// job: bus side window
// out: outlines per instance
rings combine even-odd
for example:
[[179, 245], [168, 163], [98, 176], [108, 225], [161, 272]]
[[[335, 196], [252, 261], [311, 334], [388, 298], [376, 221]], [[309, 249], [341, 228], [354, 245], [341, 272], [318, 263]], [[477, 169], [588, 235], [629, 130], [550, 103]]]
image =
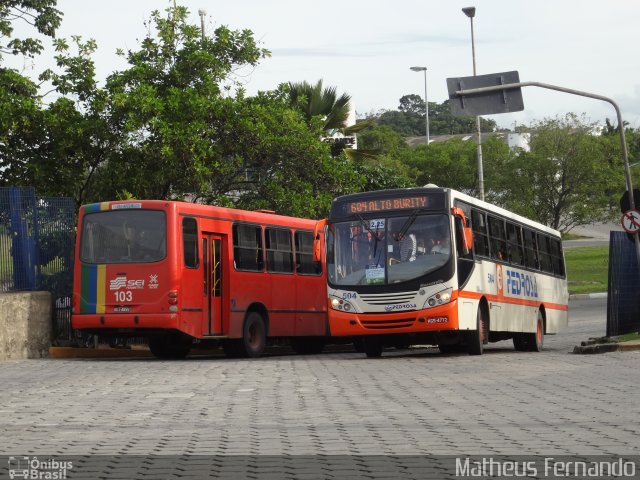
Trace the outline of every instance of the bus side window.
[[296, 231], [294, 236], [295, 240], [296, 272], [302, 275], [319, 275], [322, 271], [322, 266], [320, 262], [313, 262], [313, 234], [309, 232]]
[[516, 225], [511, 223], [507, 223], [507, 235], [508, 249], [509, 259], [511, 263], [518, 265], [523, 265], [524, 263], [522, 248], [522, 240], [520, 227]]
[[541, 270], [549, 273], [553, 273], [553, 269], [549, 246], [549, 238], [543, 235], [538, 234], [538, 244], [540, 259], [540, 264]]
[[553, 269], [553, 273], [559, 276], [564, 276], [564, 264], [562, 252], [562, 245], [560, 240], [554, 239], [550, 239], [551, 253], [552, 263]]
[[293, 256], [291, 234], [290, 230], [281, 229], [267, 228], [265, 231], [265, 237], [267, 257], [267, 271], [278, 273], [293, 273]]
[[262, 230], [259, 226], [243, 225], [233, 225], [232, 231], [233, 237], [234, 263], [236, 268], [240, 270], [259, 271], [263, 271], [264, 264], [263, 260], [262, 241]]
[[525, 266], [529, 268], [539, 269], [539, 264], [537, 251], [537, 247], [536, 236], [534, 232], [528, 229], [524, 228], [523, 231], [523, 236], [525, 251]]
[[488, 238], [486, 228], [486, 219], [485, 214], [476, 210], [472, 210], [471, 214], [472, 222], [473, 238], [474, 236], [473, 243], [474, 249], [476, 254], [482, 256], [489, 256], [489, 251]]
[[196, 219], [187, 217], [183, 219], [182, 225], [183, 241], [183, 255], [185, 268], [199, 268], [198, 236], [197, 223]]
[[504, 220], [495, 217], [489, 216], [489, 225], [491, 254], [491, 258], [502, 261], [508, 261], [507, 257], [505, 235]]

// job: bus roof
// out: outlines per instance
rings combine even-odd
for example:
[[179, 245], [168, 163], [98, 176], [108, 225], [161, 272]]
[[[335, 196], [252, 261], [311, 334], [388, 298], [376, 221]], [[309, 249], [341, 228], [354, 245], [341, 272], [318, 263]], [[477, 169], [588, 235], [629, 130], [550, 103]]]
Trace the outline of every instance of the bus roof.
[[[560, 232], [540, 223], [495, 205], [475, 198], [453, 189], [428, 185], [430, 186], [383, 190], [364, 192], [346, 195], [334, 199], [332, 206], [332, 215], [338, 211], [340, 205], [349, 204], [359, 201], [371, 201], [382, 198], [406, 198], [418, 194], [436, 193], [440, 192], [449, 196], [451, 205], [455, 200], [459, 200], [505, 218], [513, 220], [536, 229], [560, 237]], [[343, 216], [338, 214], [338, 217]]]
[[154, 209], [165, 210], [174, 209], [177, 214], [206, 217], [220, 220], [239, 221], [297, 227], [314, 228], [316, 220], [293, 217], [260, 211], [254, 211], [207, 205], [176, 201], [164, 200], [125, 200], [123, 201], [112, 201], [88, 204], [81, 207], [85, 214], [103, 211], [137, 209]]

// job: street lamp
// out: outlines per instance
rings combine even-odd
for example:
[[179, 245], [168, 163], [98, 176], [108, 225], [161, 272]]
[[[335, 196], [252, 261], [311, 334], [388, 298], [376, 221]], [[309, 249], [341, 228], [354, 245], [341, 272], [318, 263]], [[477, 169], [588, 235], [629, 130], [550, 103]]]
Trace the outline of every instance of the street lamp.
[[[476, 116], [477, 132], [477, 153], [478, 175], [478, 180], [479, 198], [484, 201], [484, 191], [483, 168], [482, 154], [481, 133], [480, 117]], [[476, 11], [475, 7], [467, 7], [462, 9], [466, 16], [470, 18], [471, 28], [472, 51], [473, 71], [473, 75], [476, 76], [475, 42], [474, 37], [473, 19]]]
[[201, 22], [201, 36], [203, 44], [205, 40], [205, 22], [204, 18], [207, 12], [203, 9], [199, 9], [198, 12]]
[[429, 127], [429, 112], [428, 108], [427, 85], [427, 67], [414, 66], [409, 69], [415, 72], [423, 71], [424, 75], [425, 95], [424, 94], [425, 102], [425, 111], [426, 133], [426, 141], [427, 147], [430, 142]]

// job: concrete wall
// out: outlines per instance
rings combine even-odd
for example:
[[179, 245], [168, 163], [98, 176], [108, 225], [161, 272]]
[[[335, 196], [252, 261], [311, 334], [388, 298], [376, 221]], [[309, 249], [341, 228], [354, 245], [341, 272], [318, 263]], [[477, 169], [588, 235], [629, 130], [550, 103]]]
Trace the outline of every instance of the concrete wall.
[[48, 350], [51, 344], [52, 332], [52, 300], [50, 292], [12, 292], [10, 293], [0, 293], [0, 360], [32, 358], [40, 358], [48, 355]]

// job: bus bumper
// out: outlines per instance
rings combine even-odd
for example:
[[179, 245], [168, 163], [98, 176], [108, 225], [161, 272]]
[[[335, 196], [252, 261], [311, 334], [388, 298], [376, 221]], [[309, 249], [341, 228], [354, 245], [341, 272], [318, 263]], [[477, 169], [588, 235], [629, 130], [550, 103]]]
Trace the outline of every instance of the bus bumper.
[[330, 309], [329, 313], [330, 331], [332, 336], [352, 336], [390, 334], [432, 332], [458, 330], [458, 309], [457, 300], [453, 300], [448, 304], [438, 307], [415, 311], [408, 311], [396, 313], [350, 313], [338, 310]]
[[71, 316], [71, 324], [73, 329], [86, 330], [108, 330], [110, 331], [123, 330], [131, 331], [155, 329], [180, 329], [179, 314], [76, 314]]

